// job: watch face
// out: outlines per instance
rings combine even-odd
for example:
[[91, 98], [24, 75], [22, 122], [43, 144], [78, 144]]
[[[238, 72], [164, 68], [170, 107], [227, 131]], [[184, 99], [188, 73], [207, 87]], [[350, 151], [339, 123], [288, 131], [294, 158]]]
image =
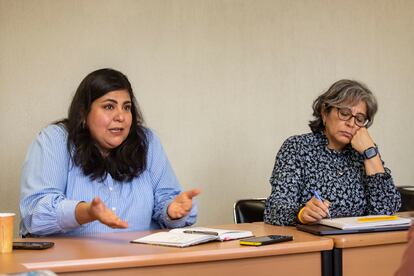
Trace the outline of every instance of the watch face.
[[374, 157], [376, 156], [378, 152], [376, 148], [375, 147], [371, 147], [369, 148], [364, 151], [364, 155], [365, 159], [369, 159]]

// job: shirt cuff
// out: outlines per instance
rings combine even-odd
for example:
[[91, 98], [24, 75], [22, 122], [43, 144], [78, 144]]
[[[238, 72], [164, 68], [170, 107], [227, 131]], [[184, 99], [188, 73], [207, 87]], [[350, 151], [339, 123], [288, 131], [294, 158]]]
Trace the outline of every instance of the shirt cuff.
[[384, 172], [382, 173], [378, 173], [371, 175], [367, 176], [368, 183], [376, 183], [389, 180], [390, 178], [391, 180], [391, 172], [388, 168], [384, 168]]
[[66, 232], [69, 230], [76, 228], [80, 226], [76, 219], [75, 212], [76, 206], [82, 201], [68, 200], [63, 200], [60, 204], [57, 211], [58, 215], [58, 221], [59, 225], [64, 232]]

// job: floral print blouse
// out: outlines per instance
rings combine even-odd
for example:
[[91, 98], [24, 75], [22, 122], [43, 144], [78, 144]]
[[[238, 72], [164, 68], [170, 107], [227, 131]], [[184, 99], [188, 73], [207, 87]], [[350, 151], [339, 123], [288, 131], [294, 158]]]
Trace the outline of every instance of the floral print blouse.
[[401, 207], [401, 197], [395, 186], [389, 169], [385, 167], [385, 173], [379, 173], [370, 176], [366, 175], [362, 156], [349, 145], [340, 152], [327, 148], [328, 141], [325, 135], [321, 132], [294, 136], [287, 139], [282, 146], [277, 155], [275, 164], [270, 181], [272, 188], [271, 195], [267, 198], [264, 216], [265, 223], [277, 225], [294, 225], [299, 223], [297, 216], [298, 212], [312, 197], [315, 190], [322, 198], [332, 202], [329, 208], [331, 217], [340, 217], [385, 214], [391, 215]]

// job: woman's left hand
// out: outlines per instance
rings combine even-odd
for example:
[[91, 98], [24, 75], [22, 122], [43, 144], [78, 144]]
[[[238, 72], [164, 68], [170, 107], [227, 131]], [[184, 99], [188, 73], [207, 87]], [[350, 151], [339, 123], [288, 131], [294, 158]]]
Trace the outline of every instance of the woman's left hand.
[[375, 143], [374, 142], [370, 136], [366, 128], [365, 127], [361, 127], [355, 134], [352, 139], [351, 142], [352, 148], [353, 148], [361, 154], [367, 149], [371, 147], [375, 147]]
[[177, 196], [175, 198], [170, 204], [168, 207], [167, 212], [168, 216], [172, 219], [178, 219], [183, 217], [187, 215], [190, 211], [192, 207], [192, 198], [198, 195], [201, 191], [198, 189], [191, 189], [193, 190], [186, 191], [181, 193]]
[[[362, 127], [356, 132], [351, 141], [352, 147], [361, 154], [366, 150], [371, 147], [375, 147], [375, 144], [365, 127]], [[373, 175], [377, 173], [384, 173], [385, 171], [384, 167], [380, 158], [379, 155], [372, 158], [364, 160], [365, 171], [366, 175]]]

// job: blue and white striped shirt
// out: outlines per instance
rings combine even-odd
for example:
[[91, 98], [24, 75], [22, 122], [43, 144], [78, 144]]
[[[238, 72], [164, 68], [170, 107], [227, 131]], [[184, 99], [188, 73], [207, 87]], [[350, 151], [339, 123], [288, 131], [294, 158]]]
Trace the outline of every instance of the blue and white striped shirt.
[[[113, 179], [109, 174], [103, 182], [93, 181], [82, 173], [82, 169], [74, 164], [67, 149], [68, 133], [62, 125], [51, 125], [42, 130], [29, 149], [24, 164], [21, 177], [20, 209], [22, 220], [20, 226], [20, 234], [48, 235], [57, 234], [70, 236], [87, 235], [105, 232], [135, 231], [165, 228], [184, 227], [195, 223], [197, 211], [194, 204], [189, 215], [177, 220], [170, 220], [167, 214], [167, 207], [174, 197], [181, 192], [181, 188], [158, 138], [151, 130], [147, 131], [149, 144], [147, 158], [147, 168], [143, 173], [129, 182], [120, 182]], [[107, 207], [112, 209], [122, 220], [126, 220], [130, 226], [126, 229], [113, 229], [97, 221], [85, 224], [79, 225], [75, 217], [75, 209], [77, 204], [82, 201], [89, 202], [98, 195]]]

